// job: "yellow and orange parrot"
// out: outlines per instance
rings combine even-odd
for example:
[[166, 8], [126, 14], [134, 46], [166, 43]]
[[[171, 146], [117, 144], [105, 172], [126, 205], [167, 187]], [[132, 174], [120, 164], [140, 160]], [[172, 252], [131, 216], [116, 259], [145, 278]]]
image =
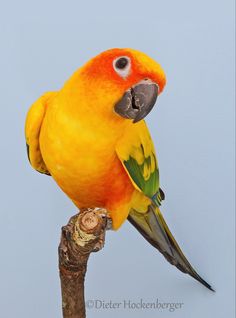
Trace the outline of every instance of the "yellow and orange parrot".
[[164, 72], [160, 65], [144, 53], [131, 49], [110, 49], [93, 58], [75, 72], [59, 91], [45, 93], [31, 107], [26, 117], [25, 134], [29, 161], [36, 171], [52, 176], [61, 189], [65, 192], [78, 208], [87, 207], [102, 207], [107, 209], [111, 215], [113, 229], [117, 230], [127, 218], [145, 238], [149, 242], [163, 254], [168, 261], [183, 272], [187, 273], [207, 287], [212, 290], [211, 286], [199, 276], [185, 257], [169, 229], [160, 211], [159, 206], [164, 198], [164, 194], [159, 185], [159, 171], [153, 143], [150, 134], [143, 118], [150, 112], [156, 101], [157, 96], [162, 92], [166, 81]]

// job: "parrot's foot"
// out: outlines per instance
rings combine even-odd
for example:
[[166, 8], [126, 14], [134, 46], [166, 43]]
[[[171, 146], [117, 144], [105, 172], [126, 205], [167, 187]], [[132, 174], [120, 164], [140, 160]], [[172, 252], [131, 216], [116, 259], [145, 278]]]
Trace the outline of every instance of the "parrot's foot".
[[101, 250], [104, 247], [105, 243], [105, 234], [106, 230], [108, 230], [112, 229], [112, 220], [110, 216], [108, 211], [106, 209], [100, 208], [96, 208], [95, 210], [94, 208], [94, 213], [95, 213], [104, 219], [105, 219], [105, 228], [103, 232], [99, 235], [98, 240], [94, 247], [93, 252], [97, 252]]
[[93, 249], [93, 252], [97, 252], [99, 251], [104, 247], [105, 243], [105, 231], [99, 236], [98, 240]]
[[109, 217], [107, 217], [106, 230], [111, 230], [112, 228], [112, 219]]
[[107, 230], [111, 230], [112, 228], [112, 219], [110, 215], [109, 211], [105, 210], [107, 209], [101, 208], [95, 208], [93, 211], [99, 215], [101, 217], [105, 219], [106, 219], [106, 225], [105, 229]]

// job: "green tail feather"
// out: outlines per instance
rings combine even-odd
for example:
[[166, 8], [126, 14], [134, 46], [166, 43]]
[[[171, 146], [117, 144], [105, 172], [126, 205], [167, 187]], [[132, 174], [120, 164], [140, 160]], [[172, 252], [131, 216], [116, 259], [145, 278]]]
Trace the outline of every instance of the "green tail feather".
[[212, 291], [214, 291], [210, 285], [203, 279], [199, 275], [193, 268], [184, 255], [180, 248], [169, 229], [158, 207], [159, 205], [154, 199], [155, 205], [153, 202], [149, 207], [148, 212], [144, 214], [138, 212], [134, 210], [131, 210], [128, 219], [144, 237], [147, 241], [160, 251], [169, 262], [183, 272], [188, 274]]

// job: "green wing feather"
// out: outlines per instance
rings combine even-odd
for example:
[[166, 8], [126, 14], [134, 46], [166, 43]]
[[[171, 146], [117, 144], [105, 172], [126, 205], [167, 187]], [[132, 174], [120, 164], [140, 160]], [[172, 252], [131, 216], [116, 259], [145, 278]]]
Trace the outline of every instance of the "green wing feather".
[[[122, 144], [123, 146], [118, 146], [117, 151], [118, 155], [130, 178], [132, 182], [138, 190], [142, 192], [154, 202], [159, 207], [164, 196], [164, 192], [159, 188], [159, 174], [158, 163], [156, 158], [154, 146], [147, 128], [145, 123], [142, 121], [139, 128], [135, 130], [135, 135], [130, 129], [127, 136], [127, 140], [123, 140]], [[130, 144], [130, 138], [134, 142]], [[124, 146], [125, 143], [127, 147]]]

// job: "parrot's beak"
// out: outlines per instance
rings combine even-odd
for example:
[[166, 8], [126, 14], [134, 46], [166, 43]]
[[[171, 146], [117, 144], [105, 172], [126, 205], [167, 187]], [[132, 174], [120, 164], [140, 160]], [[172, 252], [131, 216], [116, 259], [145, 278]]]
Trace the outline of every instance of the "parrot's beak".
[[126, 91], [122, 98], [117, 102], [114, 109], [116, 113], [125, 118], [132, 119], [134, 123], [139, 121], [146, 117], [146, 116], [152, 109], [155, 104], [158, 94], [158, 85], [150, 80], [146, 79], [136, 84]]

